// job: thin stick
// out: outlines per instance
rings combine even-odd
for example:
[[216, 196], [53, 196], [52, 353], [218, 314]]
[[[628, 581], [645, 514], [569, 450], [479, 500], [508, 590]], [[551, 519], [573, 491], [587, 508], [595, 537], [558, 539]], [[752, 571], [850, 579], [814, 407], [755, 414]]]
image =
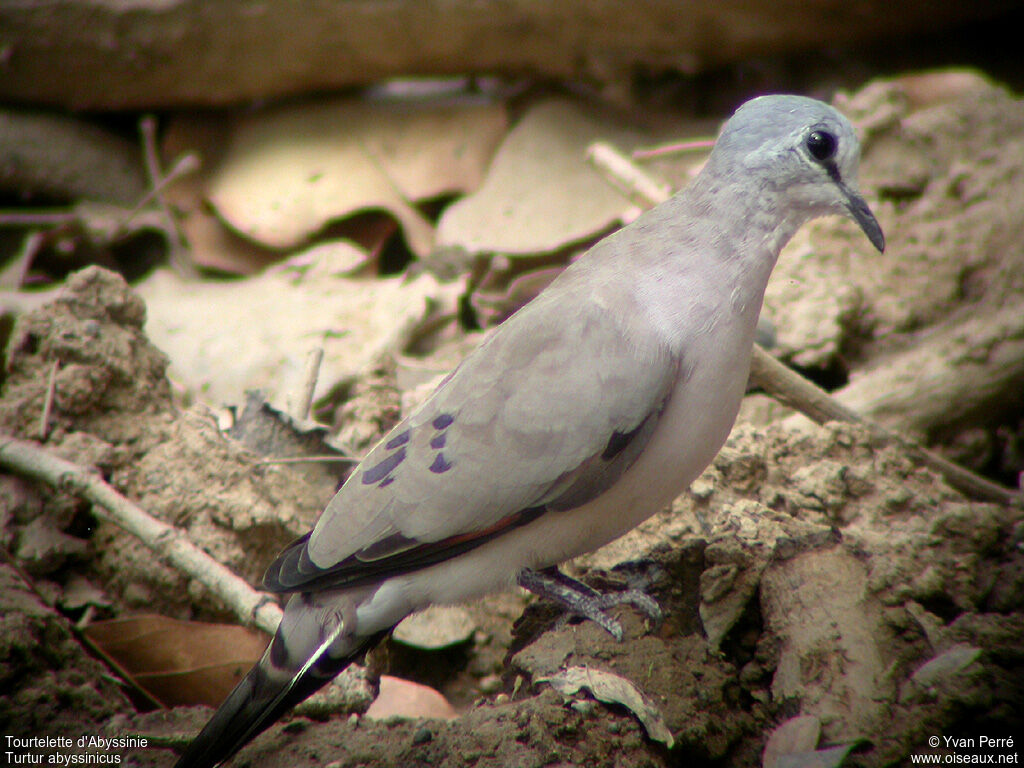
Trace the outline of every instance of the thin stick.
[[193, 544], [181, 531], [152, 517], [104, 482], [100, 477], [73, 463], [57, 457], [35, 444], [8, 437], [0, 437], [0, 466], [90, 501], [101, 518], [113, 523], [136, 537], [167, 563], [201, 583], [227, 605], [243, 624], [255, 626], [271, 635], [275, 632], [283, 613], [272, 596], [253, 590], [247, 583]]
[[324, 354], [324, 350], [320, 345], [309, 351], [307, 356], [303, 380], [303, 385], [293, 415], [298, 419], [303, 420], [309, 417], [319, 373]]
[[313, 462], [322, 463], [335, 462], [355, 464], [359, 462], [357, 458], [341, 455], [312, 455], [310, 456], [268, 457], [263, 458], [256, 461], [257, 464], [293, 464]]
[[18, 291], [24, 285], [34, 260], [41, 251], [47, 242], [47, 235], [35, 229], [27, 234], [19, 251], [6, 267], [0, 269], [0, 290], [9, 290]]
[[907, 451], [910, 457], [942, 475], [950, 485], [968, 496], [1016, 506], [1024, 503], [1024, 496], [988, 480], [901, 436], [872, 421], [863, 418], [808, 380], [796, 373], [755, 344], [752, 357], [750, 379], [783, 404], [793, 408], [819, 424], [832, 420], [864, 425], [875, 435], [888, 440], [898, 441]]
[[54, 360], [52, 364], [49, 376], [39, 428], [40, 440], [45, 442], [49, 434], [52, 415], [52, 411], [55, 393], [56, 377], [59, 367], [59, 360]]
[[161, 169], [156, 139], [157, 122], [153, 115], [145, 115], [140, 120], [139, 125], [145, 166], [150, 184], [152, 196], [156, 201], [164, 220], [164, 227], [168, 237], [170, 248], [170, 261], [183, 277], [198, 278], [198, 272], [187, 255], [187, 239], [177, 220], [162, 194], [164, 176]]
[[[968, 496], [1015, 506], [1024, 505], [1024, 495], [994, 483], [895, 433], [857, 414], [811, 382], [777, 360], [755, 343], [751, 363], [751, 379], [777, 400], [795, 409], [817, 423], [835, 420], [864, 425], [875, 435], [900, 442], [911, 458], [941, 474], [949, 484]], [[589, 158], [605, 173], [618, 179], [619, 183], [630, 188], [635, 196], [644, 197], [648, 205], [655, 205], [666, 199], [658, 194], [648, 195], [645, 191], [652, 188], [644, 178], [650, 178], [645, 171], [611, 145], [604, 145], [600, 153], [588, 153]]]
[[198, 170], [201, 164], [198, 155], [193, 152], [187, 152], [178, 158], [168, 172], [140, 198], [121, 223], [122, 227], [126, 225], [153, 200], [157, 199], [170, 184], [182, 177]]
[[37, 209], [29, 211], [7, 210], [0, 211], [0, 226], [38, 226], [61, 225], [76, 221], [78, 217], [75, 213], [64, 209], [51, 209], [41, 210]]
[[682, 154], [708, 151], [713, 147], [715, 142], [714, 137], [683, 142], [675, 142], [645, 149], [639, 149], [632, 152], [633, 160], [649, 159], [674, 154]]
[[644, 205], [656, 204], [668, 199], [671, 194], [671, 186], [658, 180], [631, 161], [609, 143], [597, 142], [588, 147], [586, 154], [588, 160], [606, 175], [612, 183], [631, 197], [637, 197]]

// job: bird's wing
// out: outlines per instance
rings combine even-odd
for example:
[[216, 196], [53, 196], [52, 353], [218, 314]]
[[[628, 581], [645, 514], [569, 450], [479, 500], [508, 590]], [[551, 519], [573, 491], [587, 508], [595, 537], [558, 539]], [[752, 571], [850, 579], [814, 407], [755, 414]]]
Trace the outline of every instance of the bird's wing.
[[358, 584], [439, 562], [472, 548], [538, 516], [578, 506], [607, 490], [637, 458], [657, 424], [679, 370], [678, 362], [653, 334], [637, 333], [638, 324], [598, 300], [574, 301], [570, 316], [560, 309], [557, 291], [553, 299], [536, 301], [514, 316], [462, 363], [420, 408], [390, 431], [357, 467], [326, 508], [312, 532], [286, 549], [266, 573], [265, 587], [279, 591], [298, 591]]

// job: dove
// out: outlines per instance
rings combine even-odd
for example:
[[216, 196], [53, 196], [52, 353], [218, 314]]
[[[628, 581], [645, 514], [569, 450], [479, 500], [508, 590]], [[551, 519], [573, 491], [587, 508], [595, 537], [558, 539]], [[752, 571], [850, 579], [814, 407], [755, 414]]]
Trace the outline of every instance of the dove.
[[712, 461], [729, 434], [746, 388], [755, 330], [769, 276], [785, 243], [809, 219], [838, 213], [854, 220], [877, 250], [884, 251], [884, 234], [857, 187], [860, 145], [848, 120], [824, 102], [798, 96], [773, 94], [748, 101], [726, 122], [703, 169], [686, 188], [595, 245], [469, 354], [420, 406], [388, 432], [353, 470], [310, 532], [287, 547], [265, 572], [264, 588], [287, 597], [282, 621], [261, 660], [236, 687], [179, 759], [178, 768], [204, 768], [222, 763], [297, 703], [329, 681], [410, 614], [432, 604], [458, 603], [519, 584], [622, 636], [620, 625], [607, 609], [624, 601], [657, 618], [658, 604], [639, 591], [603, 595], [558, 571], [558, 564], [617, 538], [672, 502]]

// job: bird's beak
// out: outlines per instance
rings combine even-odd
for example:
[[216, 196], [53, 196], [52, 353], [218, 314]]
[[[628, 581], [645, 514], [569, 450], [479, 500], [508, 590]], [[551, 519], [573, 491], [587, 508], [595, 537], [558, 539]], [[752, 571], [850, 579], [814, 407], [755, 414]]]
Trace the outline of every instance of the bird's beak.
[[859, 193], [840, 182], [841, 189], [846, 199], [846, 207], [852, 219], [857, 222], [869, 240], [879, 252], [884, 252], [885, 242], [884, 234], [875, 217], [865, 201]]

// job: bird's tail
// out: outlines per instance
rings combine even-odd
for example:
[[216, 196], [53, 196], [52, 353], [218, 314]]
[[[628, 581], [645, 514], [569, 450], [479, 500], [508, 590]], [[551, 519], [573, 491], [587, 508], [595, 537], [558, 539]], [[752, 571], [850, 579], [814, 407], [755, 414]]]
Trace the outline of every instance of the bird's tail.
[[365, 648], [378, 640], [385, 633], [377, 633], [369, 637], [346, 636], [344, 622], [340, 620], [328, 624], [329, 629], [323, 629], [322, 613], [300, 604], [305, 596], [295, 595], [290, 601], [280, 626], [262, 658], [235, 687], [176, 763], [175, 768], [212, 768], [224, 762], [292, 707], [322, 687], [356, 659]]

